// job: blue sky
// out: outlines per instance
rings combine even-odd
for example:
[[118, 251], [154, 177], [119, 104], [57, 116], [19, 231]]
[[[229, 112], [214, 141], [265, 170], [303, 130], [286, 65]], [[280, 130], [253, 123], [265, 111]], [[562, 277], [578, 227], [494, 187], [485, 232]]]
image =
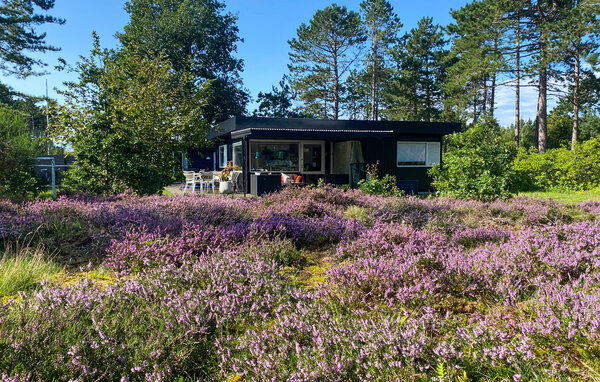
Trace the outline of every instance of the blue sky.
[[[303, 22], [308, 22], [316, 10], [324, 8], [332, 2], [328, 0], [225, 0], [228, 10], [238, 16], [238, 25], [244, 42], [239, 44], [237, 56], [244, 60], [245, 69], [242, 75], [245, 86], [255, 98], [259, 91], [269, 91], [287, 71], [289, 49], [287, 41], [296, 36], [296, 28]], [[117, 44], [114, 34], [120, 31], [128, 21], [128, 14], [123, 10], [124, 0], [57, 0], [52, 14], [67, 19], [66, 25], [52, 25], [44, 26], [39, 29], [47, 32], [47, 42], [63, 49], [59, 52], [47, 53], [41, 56], [48, 65], [48, 75], [20, 80], [10, 77], [3, 77], [1, 81], [24, 93], [32, 95], [43, 95], [45, 91], [45, 80], [48, 80], [49, 96], [57, 98], [54, 88], [61, 88], [64, 81], [74, 79], [75, 75], [53, 70], [59, 57], [65, 58], [71, 64], [75, 63], [80, 55], [87, 55], [91, 47], [91, 32], [97, 30], [103, 47], [113, 47]], [[435, 23], [445, 25], [451, 22], [450, 11], [461, 7], [468, 2], [464, 0], [395, 1], [390, 0], [405, 27], [405, 32], [415, 27], [419, 19], [425, 16], [433, 17]], [[497, 116], [503, 125], [510, 125], [514, 119], [514, 98], [511, 89], [499, 89], [497, 97]], [[537, 94], [534, 89], [524, 89], [522, 93], [522, 114], [524, 118], [534, 117]], [[358, 12], [361, 0], [336, 2]], [[253, 110], [256, 106], [250, 103], [249, 110]]]

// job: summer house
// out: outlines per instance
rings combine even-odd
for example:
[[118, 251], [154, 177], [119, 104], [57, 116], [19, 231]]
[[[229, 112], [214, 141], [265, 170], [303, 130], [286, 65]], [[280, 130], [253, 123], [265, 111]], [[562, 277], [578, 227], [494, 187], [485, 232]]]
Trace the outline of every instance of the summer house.
[[247, 117], [234, 117], [217, 125], [207, 137], [216, 143], [213, 152], [213, 162], [215, 169], [222, 169], [230, 162], [243, 169], [239, 187], [241, 191], [258, 195], [275, 190], [282, 186], [282, 178], [287, 183], [308, 184], [317, 183], [321, 178], [324, 182], [339, 185], [348, 184], [353, 188], [365, 175], [366, 165], [377, 163], [380, 176], [390, 174], [396, 176], [398, 186], [409, 193], [426, 192], [431, 190], [431, 179], [426, 172], [435, 164], [441, 163], [441, 144], [443, 136], [459, 130], [461, 125], [456, 123], [392, 121], [334, 120]]

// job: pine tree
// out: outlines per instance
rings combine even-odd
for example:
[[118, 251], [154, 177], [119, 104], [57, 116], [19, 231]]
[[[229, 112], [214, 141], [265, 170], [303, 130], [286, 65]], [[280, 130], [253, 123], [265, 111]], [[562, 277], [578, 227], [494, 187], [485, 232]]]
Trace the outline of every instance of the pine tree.
[[382, 86], [387, 77], [386, 62], [389, 55], [389, 50], [394, 42], [396, 42], [398, 33], [402, 25], [397, 15], [393, 12], [393, 8], [389, 2], [385, 0], [365, 0], [360, 5], [363, 18], [363, 22], [370, 46], [367, 56], [366, 55], [367, 70], [370, 74], [370, 86], [371, 90], [370, 103], [370, 117], [373, 121], [379, 119], [380, 102], [384, 89]]
[[464, 119], [470, 119], [475, 124], [481, 116], [486, 115], [493, 116], [495, 107], [495, 95], [496, 89], [499, 85], [498, 79], [499, 73], [505, 70], [506, 63], [503, 53], [504, 48], [502, 38], [504, 29], [507, 22], [502, 19], [503, 10], [498, 2], [487, 0], [471, 2], [461, 9], [450, 11], [455, 22], [447, 27], [453, 43], [451, 56], [456, 61], [449, 69], [448, 76], [449, 80], [446, 84], [446, 89], [450, 95], [447, 104], [457, 109]]
[[393, 108], [397, 117], [410, 119], [431, 121], [440, 119], [443, 109], [443, 96], [442, 85], [445, 81], [446, 71], [446, 62], [448, 51], [444, 48], [447, 42], [441, 27], [433, 22], [433, 18], [425, 17], [419, 21], [417, 26], [404, 36], [403, 43], [398, 45], [393, 53], [398, 70], [398, 74], [392, 96], [395, 100]]
[[307, 116], [299, 111], [298, 108], [293, 107], [297, 96], [297, 94], [292, 90], [287, 82], [287, 78], [285, 76], [279, 83], [278, 87], [272, 85], [272, 91], [264, 93], [259, 91], [257, 98], [259, 105], [258, 109], [254, 110], [253, 116], [261, 117], [284, 118], [303, 118]]
[[538, 100], [536, 116], [537, 147], [539, 152], [545, 152], [547, 148], [547, 112], [548, 84], [549, 78], [555, 77], [557, 73], [552, 66], [561, 58], [562, 53], [555, 41], [561, 41], [563, 23], [573, 0], [528, 0], [523, 11], [523, 15], [525, 23], [525, 30], [529, 40], [529, 48], [525, 50], [530, 56], [528, 68], [529, 75], [537, 77], [538, 93]]
[[35, 74], [35, 67], [46, 65], [42, 60], [29, 56], [25, 52], [36, 52], [57, 51], [61, 49], [46, 43], [46, 34], [35, 31], [34, 27], [48, 23], [64, 24], [65, 20], [45, 14], [38, 13], [39, 10], [48, 11], [54, 7], [55, 0], [7, 0], [0, 2], [0, 68], [4, 73], [24, 77]]
[[360, 56], [359, 48], [364, 40], [359, 13], [348, 11], [346, 7], [334, 4], [316, 12], [308, 25], [303, 23], [297, 30], [297, 37], [288, 41], [291, 51], [289, 55], [291, 62], [288, 66], [292, 77], [292, 86], [306, 105], [307, 112], [322, 118], [331, 118], [337, 120], [342, 113], [342, 104], [344, 97], [345, 80], [349, 72]]
[[578, 142], [580, 111], [586, 102], [581, 86], [582, 80], [587, 76], [592, 76], [591, 72], [582, 67], [582, 62], [588, 58], [593, 62], [599, 48], [598, 37], [600, 33], [600, 22], [598, 18], [600, 7], [597, 2], [586, 0], [575, 0], [571, 5], [562, 21], [563, 24], [561, 38], [558, 42], [560, 46], [560, 51], [564, 52], [563, 61], [566, 65], [566, 78], [571, 85], [568, 99], [572, 105], [572, 124], [571, 149], [573, 150]]

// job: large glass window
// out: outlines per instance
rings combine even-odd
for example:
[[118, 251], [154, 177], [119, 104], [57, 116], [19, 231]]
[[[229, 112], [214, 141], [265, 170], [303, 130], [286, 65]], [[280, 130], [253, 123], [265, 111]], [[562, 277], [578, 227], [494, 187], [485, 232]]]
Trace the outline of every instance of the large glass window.
[[220, 146], [219, 147], [219, 165], [222, 169], [223, 168], [227, 166], [228, 157], [227, 159], [227, 145], [222, 145]]
[[251, 163], [250, 167], [255, 170], [290, 172], [295, 172], [299, 171], [299, 143], [262, 142], [250, 142], [250, 157]]
[[417, 166], [430, 167], [440, 162], [440, 142], [397, 142], [397, 166]]
[[233, 165], [236, 166], [242, 167], [242, 144], [241, 142], [237, 142], [232, 145], [233, 151]]

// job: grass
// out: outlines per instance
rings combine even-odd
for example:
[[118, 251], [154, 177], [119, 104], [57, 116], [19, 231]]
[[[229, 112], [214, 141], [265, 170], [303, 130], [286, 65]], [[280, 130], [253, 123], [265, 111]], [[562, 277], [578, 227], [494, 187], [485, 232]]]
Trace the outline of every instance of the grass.
[[561, 203], [570, 204], [578, 204], [587, 201], [596, 200], [600, 200], [600, 191], [541, 191], [539, 192], [523, 192], [518, 194], [521, 196], [527, 196], [540, 198], [547, 199], [551, 199]]
[[53, 275], [60, 273], [62, 269], [59, 265], [53, 262], [41, 246], [35, 247], [26, 246], [19, 248], [8, 248], [1, 254], [0, 261], [0, 298], [16, 295], [20, 291], [26, 291], [36, 288], [40, 282], [49, 278]]

